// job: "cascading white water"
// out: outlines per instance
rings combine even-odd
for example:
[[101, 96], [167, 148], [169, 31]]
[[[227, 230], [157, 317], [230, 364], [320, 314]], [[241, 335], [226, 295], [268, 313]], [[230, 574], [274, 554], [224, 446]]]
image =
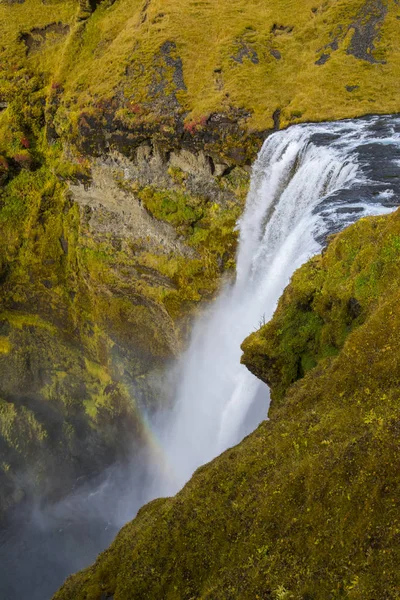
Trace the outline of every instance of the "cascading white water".
[[17, 515], [16, 526], [0, 533], [0, 597], [15, 600], [28, 597], [32, 600], [42, 600], [51, 596], [68, 574], [86, 566], [109, 544], [121, 526], [134, 516], [140, 506], [155, 497], [173, 493], [181, 487], [196, 468], [238, 441], [267, 416], [268, 388], [249, 373], [240, 363], [240, 345], [244, 338], [272, 315], [277, 301], [294, 270], [319, 250], [327, 234], [340, 230], [362, 216], [390, 211], [400, 199], [400, 117], [384, 116], [343, 122], [296, 126], [268, 137], [253, 168], [251, 186], [244, 213], [239, 223], [240, 237], [235, 283], [224, 288], [207, 312], [195, 325], [190, 346], [174, 371], [178, 384], [175, 389], [174, 406], [169, 414], [160, 414], [144, 423], [149, 429], [149, 452], [135, 456], [130, 465], [114, 465], [95, 482], [86, 482], [67, 498], [52, 506], [37, 507], [29, 515]]
[[[196, 323], [190, 346], [179, 364], [179, 380], [174, 407], [166, 422], [154, 425], [169, 466], [166, 470], [154, 472], [151, 496], [175, 493], [199, 466], [237, 442], [268, 414], [268, 388], [253, 376], [240, 362], [240, 344], [249, 333], [258, 328], [260, 322], [271, 318], [277, 302], [293, 271], [321, 249], [320, 241], [329, 230], [339, 229], [362, 216], [390, 211], [380, 203], [388, 191], [378, 189], [375, 202], [368, 200], [362, 190], [365, 185], [373, 186], [362, 172], [355, 148], [371, 141], [370, 121], [355, 121], [329, 124], [297, 126], [275, 134], [267, 139], [253, 168], [251, 184], [244, 213], [239, 223], [240, 237], [235, 284], [224, 289], [207, 314]], [[358, 188], [351, 202], [340, 197], [341, 192], [349, 192]], [[264, 400], [262, 418], [260, 412], [260, 395]], [[251, 413], [256, 402], [259, 408]]]

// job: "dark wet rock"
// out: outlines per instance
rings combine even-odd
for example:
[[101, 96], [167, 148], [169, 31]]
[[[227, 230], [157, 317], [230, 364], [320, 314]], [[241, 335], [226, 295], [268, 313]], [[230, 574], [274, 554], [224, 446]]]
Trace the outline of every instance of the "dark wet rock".
[[379, 60], [374, 57], [375, 43], [379, 38], [379, 34], [388, 10], [387, 5], [381, 0], [368, 0], [359, 13], [356, 20], [351, 24], [349, 29], [354, 31], [347, 53], [352, 55], [359, 59], [365, 60], [371, 63], [377, 63], [384, 64], [385, 60]]
[[214, 113], [207, 117], [185, 124], [184, 115], [166, 110], [165, 103], [160, 105], [164, 126], [160, 128], [160, 123], [155, 120], [151, 122], [144, 121], [136, 123], [132, 126], [115, 117], [115, 111], [113, 106], [103, 108], [103, 112], [98, 114], [82, 114], [78, 124], [78, 143], [82, 153], [91, 156], [104, 156], [114, 149], [135, 162], [147, 147], [147, 154], [140, 157], [139, 161], [145, 164], [156, 160], [167, 165], [172, 152], [187, 151], [195, 155], [207, 148], [207, 153], [217, 163], [225, 164], [229, 167], [238, 165], [243, 166], [252, 163], [269, 131], [248, 133], [241, 124], [249, 118], [250, 114], [240, 109], [232, 109], [226, 113]]
[[272, 56], [277, 60], [281, 60], [282, 56], [279, 50], [275, 49], [271, 49], [270, 52], [271, 56]]
[[353, 22], [346, 27], [340, 24], [330, 33], [331, 41], [317, 52], [324, 52], [315, 64], [320, 65], [325, 64], [330, 57], [331, 53], [337, 51], [340, 45], [349, 33], [352, 34], [351, 41], [346, 53], [359, 59], [365, 60], [371, 63], [377, 63], [384, 64], [385, 60], [379, 60], [374, 56], [375, 42], [379, 39], [380, 31], [387, 13], [387, 7], [382, 0], [367, 0], [356, 16]]
[[275, 35], [288, 34], [292, 33], [295, 27], [291, 26], [287, 26], [280, 24], [274, 23], [271, 29], [271, 33]]
[[362, 310], [361, 304], [360, 303], [356, 298], [352, 297], [348, 300], [347, 307], [347, 309], [349, 314], [352, 319], [356, 319], [361, 314]]
[[277, 130], [281, 129], [280, 128], [281, 110], [280, 109], [276, 109], [273, 114], [274, 129]]
[[[167, 68], [168, 66], [173, 72], [172, 79], [175, 86], [176, 90], [186, 90], [186, 86], [184, 82], [182, 61], [177, 52], [176, 46], [175, 42], [167, 41], [162, 45], [158, 56], [155, 57], [156, 63], [161, 56]], [[163, 65], [157, 66], [160, 79], [163, 84], [162, 90], [155, 90], [155, 93], [165, 90], [167, 79], [165, 76], [165, 70]], [[150, 87], [150, 93], [152, 90]]]
[[314, 63], [319, 66], [325, 64], [330, 58], [330, 54], [324, 53], [323, 53], [319, 59]]
[[237, 41], [237, 52], [233, 55], [231, 57], [234, 61], [238, 63], [243, 64], [244, 60], [248, 59], [254, 64], [258, 64], [259, 60], [258, 55], [255, 49], [247, 42], [243, 39]]
[[359, 88], [359, 86], [357, 85], [348, 85], [347, 84], [346, 89], [348, 92], [352, 92], [358, 90]]
[[20, 38], [24, 43], [27, 49], [27, 53], [30, 54], [38, 51], [43, 44], [47, 41], [47, 37], [50, 35], [62, 38], [68, 34], [70, 30], [70, 25], [59, 22], [49, 24], [42, 28], [32, 28], [29, 32], [21, 34]]

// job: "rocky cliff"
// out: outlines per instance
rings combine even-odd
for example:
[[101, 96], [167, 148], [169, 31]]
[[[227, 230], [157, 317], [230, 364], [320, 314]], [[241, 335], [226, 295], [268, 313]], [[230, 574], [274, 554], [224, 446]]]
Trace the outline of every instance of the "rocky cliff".
[[245, 366], [272, 385], [273, 401], [268, 420], [236, 447], [199, 469], [176, 497], [157, 500], [142, 508], [135, 520], [123, 528], [110, 548], [88, 569], [68, 579], [54, 600], [147, 599], [297, 599], [346, 598], [354, 600], [397, 599], [400, 582], [399, 564], [399, 392], [400, 364], [397, 340], [400, 334], [399, 291], [400, 245], [400, 211], [388, 216], [363, 219], [332, 239], [326, 252], [299, 268], [285, 292], [273, 319], [243, 343]]

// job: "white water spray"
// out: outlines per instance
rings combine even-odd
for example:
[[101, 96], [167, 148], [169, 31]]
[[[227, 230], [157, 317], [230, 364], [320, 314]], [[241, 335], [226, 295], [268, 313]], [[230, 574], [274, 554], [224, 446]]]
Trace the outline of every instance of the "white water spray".
[[[268, 415], [268, 388], [253, 376], [240, 362], [241, 353], [240, 344], [248, 334], [258, 328], [261, 320], [270, 320], [277, 302], [293, 271], [321, 249], [320, 239], [332, 229], [339, 229], [359, 217], [389, 211], [379, 203], [365, 202], [361, 188], [367, 181], [360, 168], [355, 147], [370, 140], [367, 123], [360, 121], [328, 124], [299, 126], [274, 134], [266, 141], [253, 169], [251, 184], [244, 213], [239, 223], [240, 237], [235, 284], [225, 289], [205, 316], [197, 322], [193, 332], [191, 343], [180, 364], [179, 381], [174, 408], [167, 421], [155, 427], [170, 468], [153, 474], [152, 496], [173, 494], [186, 482], [195, 469], [237, 442]], [[358, 192], [344, 210], [339, 193], [358, 187]], [[329, 146], [323, 140], [330, 135]], [[320, 143], [313, 141], [320, 136]]]

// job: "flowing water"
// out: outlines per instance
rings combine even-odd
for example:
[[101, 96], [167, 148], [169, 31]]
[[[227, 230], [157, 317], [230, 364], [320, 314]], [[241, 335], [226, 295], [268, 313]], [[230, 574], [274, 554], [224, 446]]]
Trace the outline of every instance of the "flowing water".
[[392, 118], [374, 118], [365, 120], [297, 126], [273, 135], [266, 141], [253, 169], [251, 185], [244, 213], [239, 223], [240, 238], [235, 284], [225, 289], [207, 315], [196, 324], [190, 346], [180, 364], [181, 369], [173, 411], [155, 429], [170, 468], [154, 472], [153, 496], [173, 493], [184, 484], [196, 468], [239, 441], [265, 417], [268, 409], [268, 388], [240, 364], [240, 345], [244, 338], [272, 316], [278, 300], [293, 271], [319, 250], [328, 233], [340, 230], [360, 217], [390, 211], [399, 197], [400, 120]]
[[278, 299], [295, 269], [320, 250], [328, 234], [338, 231], [363, 216], [389, 212], [400, 203], [400, 117], [386, 116], [339, 122], [296, 126], [274, 134], [267, 139], [253, 168], [251, 184], [244, 213], [238, 225], [240, 238], [235, 282], [222, 290], [218, 298], [195, 325], [189, 347], [173, 370], [175, 385], [173, 408], [150, 419], [143, 411], [150, 443], [138, 476], [137, 459], [129, 468], [118, 466], [106, 473], [95, 487], [83, 488], [58, 505], [44, 509], [36, 508], [23, 522], [0, 533], [0, 599], [5, 600], [47, 600], [69, 572], [87, 565], [103, 547], [109, 543], [119, 527], [135, 514], [140, 505], [154, 497], [175, 493], [190, 477], [194, 470], [240, 440], [266, 418], [268, 407], [268, 388], [248, 372], [240, 363], [240, 345], [244, 338], [272, 316]]

